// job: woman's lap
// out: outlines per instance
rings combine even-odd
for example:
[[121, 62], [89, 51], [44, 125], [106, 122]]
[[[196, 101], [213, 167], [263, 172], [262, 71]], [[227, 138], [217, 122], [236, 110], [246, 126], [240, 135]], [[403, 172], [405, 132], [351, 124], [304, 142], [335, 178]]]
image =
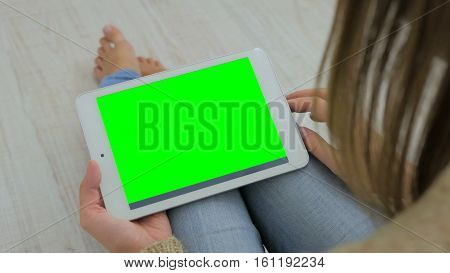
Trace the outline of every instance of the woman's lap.
[[174, 234], [183, 244], [187, 252], [264, 252], [260, 236], [258, 231], [253, 224], [239, 190], [233, 190], [227, 192], [193, 202], [167, 211]]
[[342, 192], [349, 193], [343, 183], [320, 162], [312, 156], [306, 167], [300, 170], [268, 179], [231, 191], [194, 202], [168, 211], [169, 217], [175, 234], [190, 252], [262, 252], [262, 242], [270, 252], [323, 252], [341, 243], [364, 239], [375, 230], [375, 225], [369, 216], [362, 210], [358, 204]]

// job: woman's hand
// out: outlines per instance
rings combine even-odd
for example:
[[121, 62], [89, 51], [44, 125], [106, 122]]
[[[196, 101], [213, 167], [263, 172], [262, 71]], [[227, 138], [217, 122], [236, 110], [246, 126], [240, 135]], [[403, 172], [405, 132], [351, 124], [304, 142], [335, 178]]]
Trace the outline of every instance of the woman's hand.
[[[286, 98], [292, 111], [300, 113], [311, 112], [311, 119], [318, 122], [327, 122], [328, 118], [327, 113], [328, 109], [327, 100], [327, 94], [325, 89], [310, 89], [306, 90], [302, 90], [291, 93]], [[337, 175], [340, 176], [334, 156], [335, 149], [316, 133], [308, 128], [302, 127], [300, 129], [302, 137], [309, 152], [311, 153]]]
[[167, 215], [163, 212], [155, 214], [133, 221], [122, 220], [114, 217], [108, 214], [104, 206], [100, 191], [100, 187], [101, 175], [100, 170], [96, 162], [92, 160], [88, 163], [86, 176], [81, 183], [80, 188], [80, 225], [111, 252], [138, 252], [145, 247], [155, 242], [167, 239], [172, 235], [172, 230]]

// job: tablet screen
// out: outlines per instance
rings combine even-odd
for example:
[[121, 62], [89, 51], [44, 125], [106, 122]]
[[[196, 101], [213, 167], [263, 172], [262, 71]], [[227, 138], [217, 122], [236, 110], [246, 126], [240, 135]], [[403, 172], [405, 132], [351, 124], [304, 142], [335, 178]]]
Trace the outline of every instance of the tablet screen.
[[96, 98], [106, 133], [127, 201], [131, 210], [183, 194], [207, 187], [288, 162], [283, 145], [249, 59], [244, 58], [225, 63], [135, 87]]

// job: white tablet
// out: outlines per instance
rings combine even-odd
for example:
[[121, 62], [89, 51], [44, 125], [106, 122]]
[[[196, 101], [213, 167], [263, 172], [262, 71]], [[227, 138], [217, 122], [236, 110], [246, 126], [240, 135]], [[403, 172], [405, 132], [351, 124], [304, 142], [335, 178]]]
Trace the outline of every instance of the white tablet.
[[117, 217], [130, 220], [161, 211], [300, 168], [307, 164], [308, 156], [287, 103], [273, 72], [267, 55], [260, 49], [255, 49], [156, 74], [100, 89], [79, 96], [75, 102], [91, 158], [97, 161], [102, 173], [101, 191], [108, 212]]

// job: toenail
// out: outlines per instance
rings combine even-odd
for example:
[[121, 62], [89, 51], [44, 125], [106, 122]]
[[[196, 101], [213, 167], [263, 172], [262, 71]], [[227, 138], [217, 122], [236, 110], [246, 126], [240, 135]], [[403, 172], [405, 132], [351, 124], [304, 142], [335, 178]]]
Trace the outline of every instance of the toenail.
[[104, 32], [110, 32], [112, 30], [112, 26], [108, 24], [109, 25], [105, 25], [103, 29]]

